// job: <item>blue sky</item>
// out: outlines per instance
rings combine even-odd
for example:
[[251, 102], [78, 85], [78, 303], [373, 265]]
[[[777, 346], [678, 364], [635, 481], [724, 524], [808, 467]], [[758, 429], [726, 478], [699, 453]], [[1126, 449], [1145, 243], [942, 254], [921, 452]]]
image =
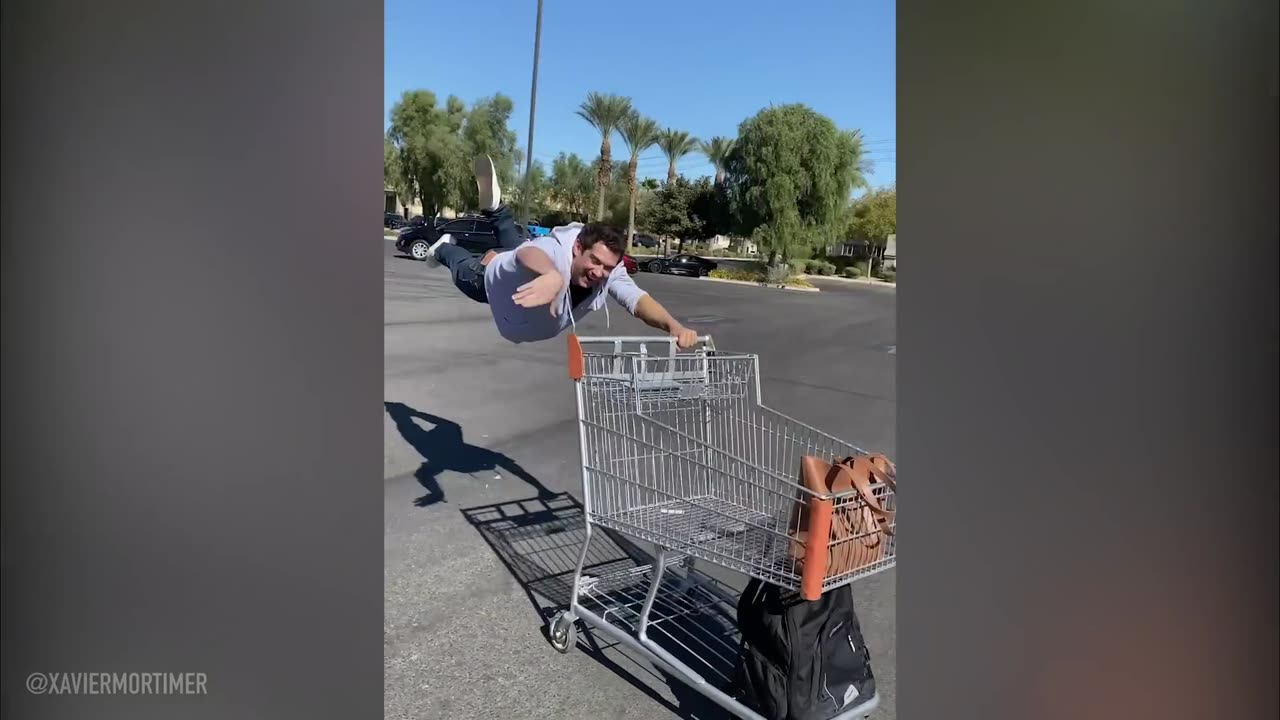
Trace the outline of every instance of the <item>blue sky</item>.
[[[533, 156], [547, 166], [558, 151], [575, 152], [588, 161], [599, 153], [599, 135], [574, 112], [590, 90], [629, 95], [638, 109], [664, 126], [685, 130], [699, 137], [735, 136], [738, 124], [767, 105], [802, 102], [831, 117], [841, 128], [862, 130], [875, 169], [870, 179], [876, 186], [892, 184], [896, 177], [896, 29], [894, 0], [808, 0], [783, 4], [770, 0], [651, 0], [642, 3], [576, 0], [545, 0]], [[489, 0], [472, 4], [437, 0], [385, 0], [384, 125], [391, 107], [405, 89], [428, 89], [442, 99], [453, 93], [468, 103], [499, 92], [513, 98], [515, 108], [511, 122], [523, 151], [527, 136], [536, 0]], [[641, 154], [640, 175], [665, 178], [666, 161], [656, 147]], [[714, 172], [702, 155], [691, 155], [680, 161], [679, 170], [690, 177]], [[624, 152], [615, 137], [615, 157]]]

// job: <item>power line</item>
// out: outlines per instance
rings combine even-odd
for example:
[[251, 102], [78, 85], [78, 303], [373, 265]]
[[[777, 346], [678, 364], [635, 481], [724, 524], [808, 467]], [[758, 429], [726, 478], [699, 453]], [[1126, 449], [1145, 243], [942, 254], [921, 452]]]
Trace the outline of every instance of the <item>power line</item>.
[[[664, 154], [642, 154], [637, 160], [637, 171], [657, 173], [667, 169], [669, 162]], [[694, 153], [677, 160], [677, 170], [701, 170], [714, 171], [716, 165], [700, 153]], [[871, 148], [863, 152], [864, 158], [877, 163], [893, 163], [896, 158], [896, 148], [883, 147], [885, 148]], [[611, 161], [614, 166], [627, 165], [630, 161], [629, 155], [614, 155]], [[535, 158], [543, 161], [545, 165], [551, 165], [559, 154], [552, 155], [548, 154], [535, 154]], [[579, 159], [589, 165], [595, 162], [599, 156], [584, 157], [579, 155]]]
[[[871, 151], [890, 151], [889, 146], [895, 144], [896, 140], [891, 138], [863, 141], [863, 146], [877, 146], [868, 148]], [[647, 150], [639, 156], [639, 160], [665, 160], [665, 154], [651, 150]], [[622, 152], [618, 152], [616, 147], [613, 156], [613, 160], [629, 159], [629, 153], [622, 147]], [[543, 159], [553, 158], [560, 153], [539, 153], [534, 156]], [[690, 155], [702, 156], [701, 152], [696, 151]], [[597, 156], [593, 153], [592, 160]]]

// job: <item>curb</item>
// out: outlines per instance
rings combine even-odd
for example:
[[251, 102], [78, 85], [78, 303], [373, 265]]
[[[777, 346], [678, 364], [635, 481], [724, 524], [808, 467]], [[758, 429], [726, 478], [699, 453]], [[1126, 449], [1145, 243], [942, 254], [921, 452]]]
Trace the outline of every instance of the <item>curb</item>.
[[806, 273], [804, 277], [817, 279], [820, 281], [835, 281], [845, 283], [869, 285], [879, 287], [896, 288], [896, 282], [892, 283], [877, 280], [855, 279], [833, 276], [810, 275]]
[[806, 288], [772, 284], [764, 282], [742, 281], [707, 277], [703, 277], [699, 280], [706, 281], [740, 285], [773, 289], [785, 290], [797, 292], [821, 292], [820, 288], [814, 287]]

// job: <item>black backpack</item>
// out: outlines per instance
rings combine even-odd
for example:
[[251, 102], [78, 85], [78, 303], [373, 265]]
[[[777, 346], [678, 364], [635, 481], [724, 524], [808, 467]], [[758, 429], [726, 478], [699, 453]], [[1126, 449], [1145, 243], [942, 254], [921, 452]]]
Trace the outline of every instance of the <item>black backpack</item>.
[[849, 585], [829, 591], [816, 601], [805, 601], [796, 594], [753, 578], [738, 601], [738, 625], [743, 637], [734, 675], [733, 689], [738, 700], [769, 720], [826, 720], [863, 704], [875, 695], [875, 682]]

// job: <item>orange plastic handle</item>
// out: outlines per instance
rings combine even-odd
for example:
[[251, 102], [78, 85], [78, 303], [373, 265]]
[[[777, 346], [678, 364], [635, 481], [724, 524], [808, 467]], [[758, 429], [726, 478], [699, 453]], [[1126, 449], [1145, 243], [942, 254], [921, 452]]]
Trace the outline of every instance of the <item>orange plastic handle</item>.
[[830, 534], [832, 517], [832, 500], [811, 496], [808, 502], [809, 517], [801, 582], [801, 595], [805, 600], [814, 601], [821, 598], [828, 563]]
[[568, 363], [569, 375], [572, 380], [577, 381], [581, 380], [585, 373], [585, 364], [582, 346], [576, 334], [571, 333], [568, 337]]

